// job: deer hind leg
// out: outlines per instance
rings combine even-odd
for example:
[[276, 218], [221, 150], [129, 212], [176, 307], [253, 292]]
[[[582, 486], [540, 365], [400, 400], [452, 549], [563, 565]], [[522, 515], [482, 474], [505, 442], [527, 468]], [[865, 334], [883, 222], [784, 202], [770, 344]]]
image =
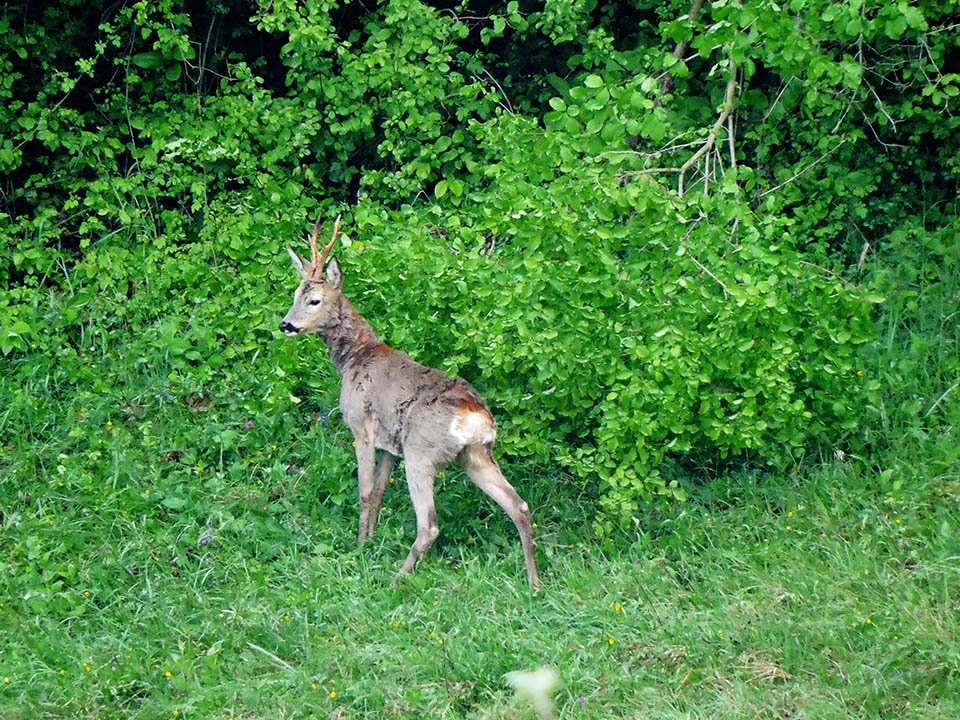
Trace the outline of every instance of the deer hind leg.
[[525, 560], [528, 582], [535, 589], [540, 589], [540, 581], [535, 559], [533, 543], [532, 522], [528, 506], [505, 478], [493, 456], [490, 445], [473, 444], [464, 448], [459, 457], [461, 463], [473, 483], [502, 507], [515, 524], [519, 532]]
[[379, 459], [374, 472], [372, 488], [369, 498], [367, 522], [367, 536], [371, 538], [374, 536], [387, 481], [395, 463], [396, 457], [392, 454], [385, 450], [381, 450]]
[[399, 573], [412, 573], [418, 561], [431, 546], [439, 533], [434, 498], [434, 483], [435, 467], [428, 463], [418, 462], [408, 456], [405, 461], [407, 482], [417, 521], [417, 536]]
[[[370, 514], [375, 494], [375, 455], [374, 434], [372, 417], [367, 417], [358, 428], [354, 428], [355, 446], [358, 470], [358, 488], [360, 512], [359, 516], [358, 545], [362, 545], [369, 535]], [[374, 518], [373, 525], [377, 524]]]

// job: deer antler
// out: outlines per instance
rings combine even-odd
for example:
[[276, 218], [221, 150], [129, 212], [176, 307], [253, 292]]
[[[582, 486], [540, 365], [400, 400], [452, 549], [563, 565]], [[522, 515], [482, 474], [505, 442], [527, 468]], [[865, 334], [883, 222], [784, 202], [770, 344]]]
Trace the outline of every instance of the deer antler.
[[322, 216], [318, 218], [311, 236], [310, 236], [309, 241], [311, 252], [311, 271], [315, 271], [318, 266], [318, 260], [319, 254], [317, 244], [318, 233], [322, 225]]
[[322, 224], [319, 217], [310, 239], [311, 255], [311, 276], [315, 279], [319, 280], [323, 274], [324, 265], [332, 248], [335, 243], [339, 233], [339, 226], [342, 215], [341, 213], [336, 219], [331, 240], [323, 248], [322, 253], [318, 252], [317, 237]]
[[326, 244], [320, 257], [318, 269], [322, 269], [331, 250], [337, 239], [339, 232], [339, 227], [342, 215], [343, 214], [339, 214], [335, 222], [332, 235], [330, 242]]

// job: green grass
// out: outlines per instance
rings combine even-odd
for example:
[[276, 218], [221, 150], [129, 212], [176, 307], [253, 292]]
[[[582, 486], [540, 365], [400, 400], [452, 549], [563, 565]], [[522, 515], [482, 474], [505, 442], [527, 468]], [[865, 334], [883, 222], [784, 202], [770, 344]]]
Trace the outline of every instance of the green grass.
[[[692, 498], [681, 506], [643, 509], [631, 531], [598, 541], [591, 528], [600, 488], [552, 469], [514, 462], [504, 469], [533, 509], [544, 589], [530, 592], [515, 531], [503, 514], [452, 468], [438, 482], [440, 538], [414, 575], [389, 588], [414, 536], [414, 521], [400, 467], [388, 489], [377, 539], [356, 550], [355, 462], [321, 346], [277, 344], [241, 349], [221, 366], [199, 364], [151, 334], [95, 333], [93, 322], [78, 338], [50, 336], [31, 354], [7, 356], [0, 367], [0, 718], [264, 718], [365, 717], [534, 718], [503, 681], [506, 672], [552, 665], [564, 681], [555, 698], [561, 718], [898, 718], [930, 720], [960, 718], [960, 481], [955, 396], [943, 393], [955, 380], [956, 327], [944, 322], [931, 329], [897, 320], [906, 330], [867, 350], [864, 371], [892, 389], [859, 447], [783, 472], [736, 472], [711, 479], [690, 471], [683, 481]], [[930, 344], [938, 348], [937, 362], [923, 362]]]
[[[351, 438], [336, 414], [325, 424], [305, 412], [269, 426], [269, 408], [248, 420], [243, 398], [178, 396], [168, 377], [120, 367], [111, 389], [70, 394], [52, 372], [17, 385], [0, 381], [0, 392], [10, 401], [0, 430], [4, 433], [0, 594], [0, 718], [87, 718], [534, 717], [502, 681], [507, 671], [553, 665], [564, 680], [557, 697], [558, 715], [569, 718], [960, 718], [954, 689], [960, 682], [960, 513], [960, 476], [955, 470], [893, 490], [891, 477], [848, 458], [784, 475], [741, 473], [692, 487], [693, 498], [683, 506], [646, 512], [634, 532], [613, 538], [604, 553], [591, 532], [591, 490], [556, 472], [519, 464], [506, 470], [534, 506], [544, 590], [536, 594], [527, 589], [516, 533], [499, 511], [452, 469], [439, 482], [441, 537], [416, 572], [393, 590], [388, 587], [413, 538], [413, 520], [401, 474], [389, 488], [378, 538], [359, 551], [353, 547], [357, 512], [352, 493]], [[12, 425], [13, 413], [30, 421]]]

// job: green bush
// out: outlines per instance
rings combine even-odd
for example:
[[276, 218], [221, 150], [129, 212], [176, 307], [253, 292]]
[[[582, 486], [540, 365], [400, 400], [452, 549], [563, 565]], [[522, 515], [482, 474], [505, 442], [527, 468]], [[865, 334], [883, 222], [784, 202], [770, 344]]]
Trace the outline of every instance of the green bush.
[[[238, 394], [248, 406], [293, 413], [294, 397], [322, 414], [335, 404], [336, 386], [320, 345], [281, 341], [275, 329], [294, 281], [282, 250], [314, 218], [347, 211], [343, 247], [347, 291], [388, 342], [476, 383], [497, 410], [505, 452], [563, 466], [598, 490], [608, 523], [635, 515], [641, 502], [685, 497], [675, 469], [792, 461], [812, 447], [869, 447], [888, 387], [863, 368], [877, 342], [875, 305], [886, 295], [907, 303], [881, 262], [888, 243], [941, 242], [956, 217], [958, 75], [944, 71], [958, 41], [939, 2], [842, 7], [824, 2], [714, 4], [600, 7], [592, 2], [449, 10], [412, 0], [394, 0], [374, 8], [285, 0], [254, 7], [252, 18], [214, 2], [191, 10], [177, 3], [10, 5], [0, 15], [0, 171], [5, 176], [0, 222], [0, 351], [15, 378], [53, 367], [64, 392], [109, 387], [116, 379], [90, 357], [164, 376], [185, 395]], [[955, 367], [944, 360], [942, 390]], [[164, 347], [160, 361], [144, 349]]]

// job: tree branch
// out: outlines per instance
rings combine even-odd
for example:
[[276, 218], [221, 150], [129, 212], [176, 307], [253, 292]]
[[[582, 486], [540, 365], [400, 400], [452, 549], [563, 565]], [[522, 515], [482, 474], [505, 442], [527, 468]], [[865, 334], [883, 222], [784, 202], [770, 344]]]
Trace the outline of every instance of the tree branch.
[[657, 167], [641, 170], [629, 170], [618, 174], [616, 179], [625, 179], [631, 177], [635, 177], [663, 173], [675, 173], [680, 172], [678, 168]]
[[730, 116], [734, 108], [734, 98], [737, 85], [737, 77], [738, 69], [736, 64], [731, 59], [730, 66], [731, 74], [726, 88], [724, 106], [719, 117], [712, 127], [709, 134], [698, 151], [686, 161], [679, 169], [680, 174], [678, 188], [678, 193], [681, 198], [684, 193], [684, 178], [685, 172], [699, 160], [705, 153], [709, 152], [716, 142], [717, 135], [719, 130]]
[[[703, 0], [694, 0], [688, 15], [688, 19], [692, 22], [695, 22], [699, 16], [703, 5]], [[664, 78], [661, 84], [660, 91], [661, 97], [671, 90], [674, 82], [674, 76], [668, 73]], [[678, 61], [681, 59], [689, 44], [688, 40], [681, 40], [676, 45], [672, 55]]]

